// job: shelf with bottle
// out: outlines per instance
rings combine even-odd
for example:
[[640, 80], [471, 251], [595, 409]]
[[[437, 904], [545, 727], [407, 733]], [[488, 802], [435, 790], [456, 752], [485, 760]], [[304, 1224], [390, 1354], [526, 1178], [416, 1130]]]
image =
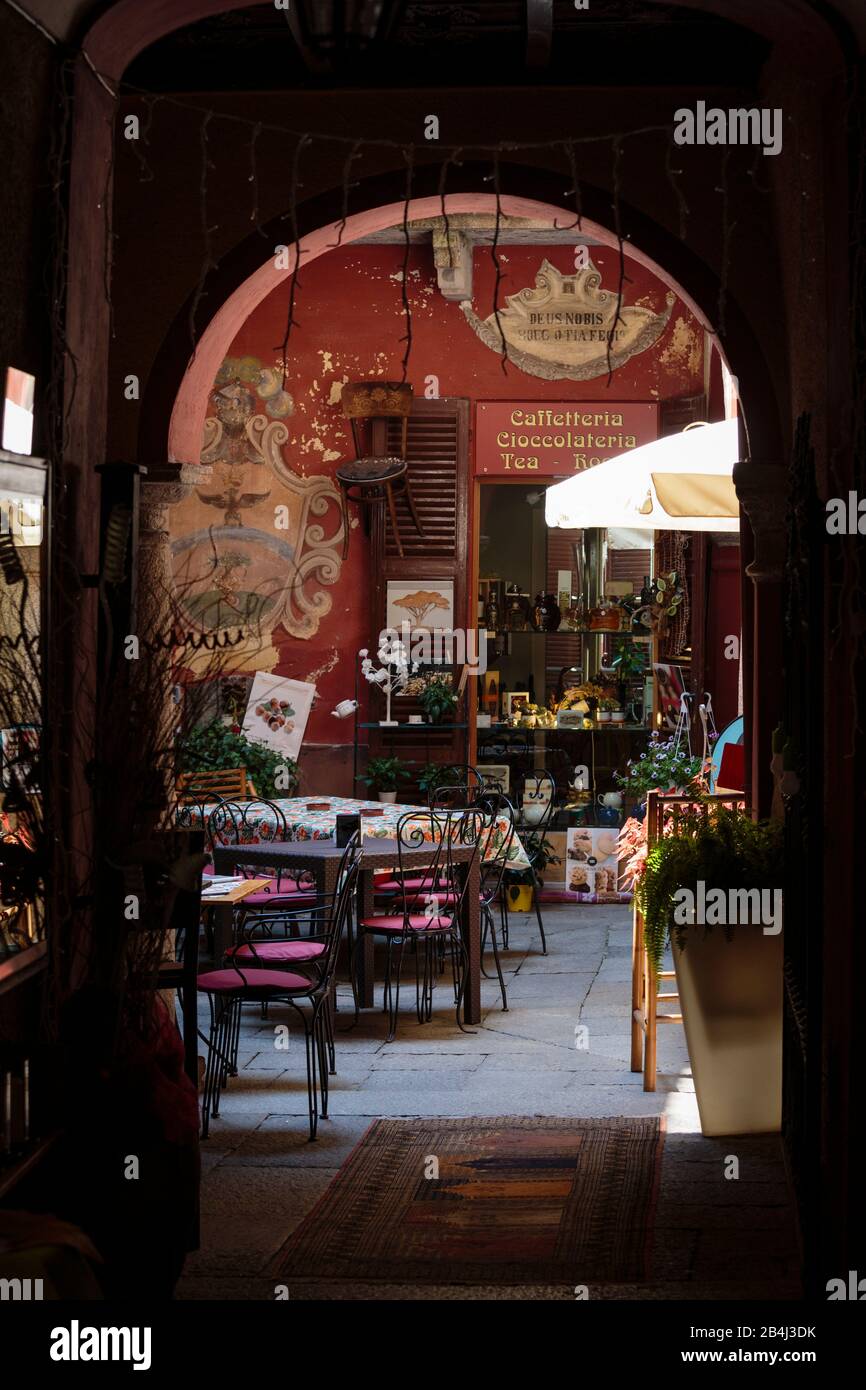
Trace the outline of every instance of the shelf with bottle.
[[649, 644], [652, 640], [652, 633], [634, 633], [626, 629], [596, 629], [582, 628], [578, 629], [562, 626], [552, 631], [537, 630], [532, 628], [501, 628], [496, 630], [486, 629], [488, 638], [510, 636], [551, 637], [574, 636], [591, 636], [614, 637]]

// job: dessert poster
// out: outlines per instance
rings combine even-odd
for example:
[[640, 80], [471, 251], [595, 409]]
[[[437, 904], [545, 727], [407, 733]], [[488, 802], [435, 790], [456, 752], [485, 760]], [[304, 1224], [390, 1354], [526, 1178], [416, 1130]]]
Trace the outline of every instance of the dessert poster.
[[251, 742], [264, 744], [295, 760], [300, 750], [316, 688], [311, 684], [259, 671], [254, 679], [241, 731]]

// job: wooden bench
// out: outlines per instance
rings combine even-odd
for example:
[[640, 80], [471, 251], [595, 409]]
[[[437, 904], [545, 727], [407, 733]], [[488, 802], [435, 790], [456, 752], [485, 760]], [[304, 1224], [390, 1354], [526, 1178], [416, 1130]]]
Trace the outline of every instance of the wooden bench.
[[185, 773], [179, 777], [177, 785], [177, 796], [179, 805], [186, 805], [213, 800], [245, 800], [254, 798], [257, 794], [245, 767]]

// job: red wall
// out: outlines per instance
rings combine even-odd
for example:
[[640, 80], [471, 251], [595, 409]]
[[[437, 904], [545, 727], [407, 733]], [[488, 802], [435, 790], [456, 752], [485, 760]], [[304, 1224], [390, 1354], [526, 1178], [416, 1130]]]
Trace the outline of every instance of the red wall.
[[[401, 379], [406, 327], [402, 299], [403, 246], [371, 245], [338, 250], [302, 269], [296, 293], [295, 321], [289, 343], [286, 388], [294, 398], [294, 412], [285, 422], [291, 434], [282, 454], [290, 468], [305, 474], [332, 474], [337, 460], [356, 456], [351, 432], [339, 406], [339, 383], [356, 379]], [[588, 382], [548, 381], [528, 376], [510, 365], [504, 374], [498, 355], [480, 343], [457, 303], [446, 301], [438, 290], [430, 245], [410, 248], [407, 283], [412, 315], [412, 347], [407, 376], [422, 396], [426, 376], [438, 376], [438, 395], [481, 399], [655, 401], [702, 391], [704, 333], [682, 304], [675, 303], [669, 323], [657, 345], [617, 370], [609, 387], [605, 376]], [[369, 643], [366, 542], [361, 526], [351, 531], [349, 554], [336, 585], [327, 588], [334, 605], [312, 638], [301, 641], [276, 628], [273, 641], [280, 657], [274, 670], [284, 675], [316, 681], [319, 697], [306, 732], [308, 743], [351, 742], [353, 724], [329, 717], [335, 702], [354, 693], [354, 654]], [[231, 357], [258, 357], [266, 367], [280, 365], [289, 291], [283, 287], [260, 305], [233, 342]], [[498, 249], [502, 275], [498, 300], [504, 308], [505, 297], [532, 285], [544, 258], [566, 274], [575, 270], [571, 246], [506, 246]], [[657, 312], [664, 308], [666, 287], [643, 268], [630, 264], [624, 303], [645, 305]], [[475, 252], [473, 307], [482, 319], [492, 312], [495, 276], [489, 248]], [[617, 291], [617, 257], [610, 250], [590, 249], [606, 288]], [[182, 507], [173, 520], [173, 540], [186, 533], [193, 523]], [[212, 508], [208, 517], [195, 520], [198, 525], [217, 521]]]

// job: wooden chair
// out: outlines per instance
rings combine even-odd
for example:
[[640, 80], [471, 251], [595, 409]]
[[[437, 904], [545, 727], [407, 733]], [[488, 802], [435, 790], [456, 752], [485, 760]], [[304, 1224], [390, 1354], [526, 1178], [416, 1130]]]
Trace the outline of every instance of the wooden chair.
[[207, 801], [219, 801], [223, 799], [246, 800], [256, 796], [256, 791], [245, 767], [184, 773], [178, 778], [177, 787], [178, 804], [185, 805]]
[[[682, 1013], [659, 1011], [658, 1004], [675, 1004], [679, 1002], [677, 989], [668, 989], [659, 994], [659, 981], [668, 982], [676, 978], [675, 971], [656, 970], [649, 958], [645, 947], [643, 918], [635, 902], [633, 914], [631, 1070], [637, 1072], [643, 1071], [643, 1090], [651, 1092], [656, 1090], [657, 1060], [657, 1030], [659, 1024], [682, 1023]], [[651, 790], [647, 797], [646, 821], [648, 854], [666, 832], [666, 824], [671, 826], [671, 833], [677, 834], [680, 823], [689, 809], [699, 806], [704, 817], [708, 817], [711, 806], [746, 810], [746, 796], [740, 792], [720, 793], [701, 798], [700, 803], [691, 795], [667, 795]]]

